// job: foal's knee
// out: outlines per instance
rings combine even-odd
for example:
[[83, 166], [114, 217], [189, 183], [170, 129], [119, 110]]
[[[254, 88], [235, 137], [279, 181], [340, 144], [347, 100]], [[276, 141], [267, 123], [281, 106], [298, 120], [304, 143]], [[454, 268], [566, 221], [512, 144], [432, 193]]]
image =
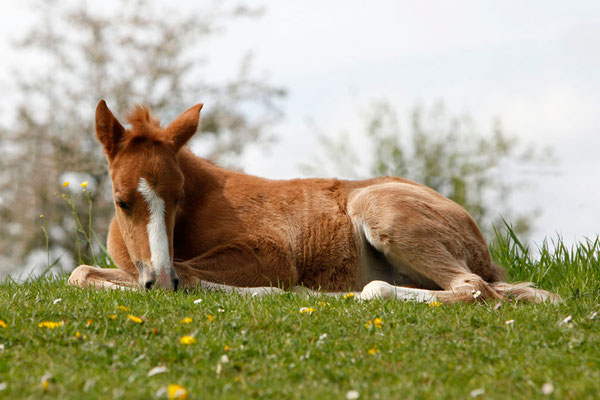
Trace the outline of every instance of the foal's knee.
[[68, 280], [68, 284], [75, 286], [84, 287], [88, 286], [88, 276], [93, 270], [95, 268], [88, 265], [81, 265], [73, 270]]

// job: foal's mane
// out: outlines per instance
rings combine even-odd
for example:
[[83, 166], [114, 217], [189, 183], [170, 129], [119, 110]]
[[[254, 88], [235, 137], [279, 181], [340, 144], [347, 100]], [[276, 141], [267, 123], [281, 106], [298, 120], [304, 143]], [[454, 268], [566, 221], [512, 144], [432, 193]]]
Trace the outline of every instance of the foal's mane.
[[122, 145], [125, 147], [132, 142], [163, 142], [165, 138], [164, 137], [163, 128], [161, 127], [160, 120], [151, 114], [147, 105], [136, 105], [126, 114], [127, 121], [131, 124], [132, 128], [128, 132], [123, 138]]

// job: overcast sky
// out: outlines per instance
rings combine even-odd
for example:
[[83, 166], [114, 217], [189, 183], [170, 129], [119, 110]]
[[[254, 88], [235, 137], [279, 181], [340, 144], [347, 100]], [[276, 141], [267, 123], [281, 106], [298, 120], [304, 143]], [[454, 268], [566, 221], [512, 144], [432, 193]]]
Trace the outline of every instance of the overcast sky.
[[[538, 208], [542, 210], [533, 238], [537, 242], [558, 232], [569, 242], [600, 234], [600, 45], [600, 1], [397, 1], [286, 1], [262, 2], [266, 11], [261, 19], [231, 24], [224, 35], [207, 47], [211, 73], [217, 78], [231, 75], [243, 53], [253, 51], [255, 69], [268, 76], [271, 82], [288, 89], [283, 121], [276, 128], [278, 142], [266, 153], [255, 148], [246, 154], [243, 167], [247, 172], [272, 178], [289, 178], [301, 176], [297, 165], [313, 157], [317, 135], [306, 121], [313, 123], [326, 133], [336, 135], [343, 131], [358, 133], [360, 126], [360, 113], [375, 100], [388, 99], [403, 117], [417, 104], [430, 105], [441, 99], [452, 114], [469, 113], [484, 130], [496, 116], [500, 118], [506, 130], [523, 141], [553, 147], [559, 163], [555, 173], [531, 176], [536, 184], [520, 189], [514, 200], [514, 207], [524, 209]], [[21, 1], [3, 0], [0, 16], [0, 90], [10, 91], [11, 52], [8, 39], [16, 36], [28, 19], [28, 12]], [[1, 96], [0, 112], [10, 108], [9, 96]]]

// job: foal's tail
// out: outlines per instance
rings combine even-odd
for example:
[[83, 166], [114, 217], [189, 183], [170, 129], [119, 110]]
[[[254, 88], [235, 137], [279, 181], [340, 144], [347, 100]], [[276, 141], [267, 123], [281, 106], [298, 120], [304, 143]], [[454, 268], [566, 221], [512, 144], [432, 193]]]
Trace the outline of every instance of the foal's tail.
[[533, 287], [533, 283], [529, 282], [511, 283], [506, 283], [507, 274], [504, 268], [492, 262], [492, 273], [489, 280], [490, 286], [502, 299], [512, 299], [518, 301], [540, 303], [548, 301], [554, 304], [560, 303], [562, 300], [559, 295], [540, 289]]

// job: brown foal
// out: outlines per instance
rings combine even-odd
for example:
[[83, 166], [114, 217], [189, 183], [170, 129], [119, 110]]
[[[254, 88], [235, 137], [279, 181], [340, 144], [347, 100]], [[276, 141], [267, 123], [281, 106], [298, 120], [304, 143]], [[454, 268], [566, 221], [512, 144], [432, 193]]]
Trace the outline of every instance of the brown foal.
[[74, 269], [69, 281], [73, 285], [115, 288], [129, 287], [174, 289], [201, 286], [245, 293], [266, 294], [296, 287], [331, 292], [360, 291], [358, 298], [389, 297], [427, 301], [450, 302], [513, 298], [526, 301], [559, 300], [557, 296], [524, 283], [510, 284], [504, 282], [504, 270], [492, 262], [485, 240], [475, 223], [463, 208], [429, 188], [401, 178], [383, 177], [359, 181], [320, 179], [271, 180], [224, 169], [194, 155], [185, 145], [197, 129], [202, 103], [190, 108], [167, 127], [162, 127], [146, 107], [136, 106], [128, 116], [130, 129], [123, 128], [102, 99], [96, 109], [96, 134], [107, 156], [116, 209], [108, 234], [108, 251], [119, 269], [102, 269], [84, 265]]

